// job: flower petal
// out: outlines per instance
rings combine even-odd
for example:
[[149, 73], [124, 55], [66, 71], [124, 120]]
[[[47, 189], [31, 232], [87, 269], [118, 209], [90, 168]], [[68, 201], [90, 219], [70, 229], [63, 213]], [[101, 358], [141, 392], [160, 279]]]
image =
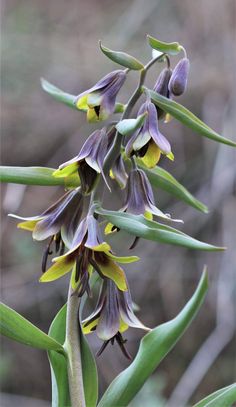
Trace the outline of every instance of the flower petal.
[[140, 260], [140, 258], [136, 256], [126, 256], [122, 257], [113, 255], [111, 252], [106, 252], [106, 255], [112, 259], [119, 263], [127, 264], [135, 262]]
[[60, 258], [62, 259], [57, 258], [58, 260], [40, 277], [39, 281], [42, 282], [48, 282], [53, 281], [61, 277], [69, 272], [72, 268], [74, 264], [74, 258], [72, 257], [66, 257]]
[[161, 156], [161, 151], [157, 145], [152, 141], [150, 141], [148, 145], [148, 148], [144, 156], [140, 158], [145, 165], [146, 167], [151, 168], [155, 167], [159, 161]]
[[17, 224], [17, 228], [23, 229], [29, 231], [33, 231], [35, 227], [39, 221], [40, 220], [27, 220], [29, 221], [22, 222]]
[[120, 323], [120, 319], [117, 298], [117, 290], [114, 284], [110, 280], [107, 283], [108, 288], [107, 289], [106, 303], [104, 307], [101, 312], [101, 315], [97, 327], [96, 332], [99, 338], [103, 340], [108, 340], [115, 336], [119, 329]]
[[114, 282], [121, 291], [123, 291], [127, 290], [127, 286], [125, 274], [122, 268], [119, 267], [115, 262], [111, 260], [106, 255], [106, 257], [105, 261], [100, 261], [95, 255], [95, 260], [99, 266], [103, 275], [114, 281]]

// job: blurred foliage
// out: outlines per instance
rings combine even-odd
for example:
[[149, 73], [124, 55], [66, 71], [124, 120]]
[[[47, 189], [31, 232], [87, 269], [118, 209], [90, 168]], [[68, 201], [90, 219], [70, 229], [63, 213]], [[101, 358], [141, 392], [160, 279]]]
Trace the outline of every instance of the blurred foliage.
[[[59, 104], [43, 92], [40, 86], [40, 76], [70, 93], [76, 94], [88, 88], [102, 76], [114, 68], [115, 64], [103, 56], [98, 46], [98, 38], [112, 49], [127, 51], [145, 63], [150, 57], [150, 47], [144, 43], [146, 32], [165, 41], [179, 41], [187, 49], [191, 64], [189, 84], [187, 91], [180, 101], [219, 133], [234, 140], [236, 102], [231, 92], [234, 81], [232, 46], [234, 42], [234, 26], [235, 4], [234, 0], [176, 0], [146, 0], [144, 8], [142, 0], [124, 1], [107, 0], [95, 1], [31, 0], [10, 0], [4, 2], [2, 8], [2, 164], [55, 167], [75, 155], [94, 127], [85, 123], [83, 114]], [[207, 301], [197, 319], [168, 358], [160, 365], [158, 381], [156, 375], [147, 383], [137, 398], [136, 406], [145, 397], [150, 400], [150, 406], [169, 398], [177, 383], [202, 343], [210, 334], [223, 311], [224, 332], [233, 325], [230, 315], [232, 303], [231, 298], [234, 283], [235, 245], [235, 151], [209, 140], [203, 140], [174, 120], [162, 130], [171, 141], [176, 158], [173, 164], [162, 158], [160, 165], [169, 171], [198, 198], [208, 205], [211, 214], [205, 215], [171, 198], [161, 190], [156, 190], [156, 197], [161, 209], [177, 218], [184, 218], [186, 232], [196, 238], [217, 245], [228, 246], [228, 251], [223, 255], [219, 253], [202, 253], [141, 241], [134, 251], [142, 258], [139, 265], [129, 266], [128, 273], [134, 300], [140, 307], [139, 317], [149, 326], [154, 326], [172, 318], [182, 307], [192, 292], [204, 263], [208, 264], [211, 282]], [[6, 217], [9, 212], [30, 216], [42, 211], [62, 193], [62, 187], [4, 186], [2, 188], [2, 299], [46, 332], [56, 313], [65, 302], [68, 280], [64, 279], [55, 283], [41, 286], [38, 282], [43, 244], [34, 244], [27, 232], [17, 231], [15, 221]], [[42, 352], [3, 340], [2, 349], [7, 356], [2, 368], [1, 376], [12, 380], [3, 380], [3, 392], [24, 395], [50, 400], [50, 377], [47, 359]], [[232, 335], [229, 335], [222, 352], [194, 393], [191, 401], [197, 401], [211, 392], [232, 382], [235, 361], [233, 355]], [[116, 348], [111, 347], [98, 360], [100, 375], [100, 391], [104, 390], [111, 379], [128, 364]], [[135, 85], [137, 73], [131, 73], [118, 101], [124, 102]], [[127, 242], [131, 237], [121, 231], [119, 238], [111, 237], [113, 244], [125, 255]], [[136, 353], [139, 337], [130, 329], [128, 347], [132, 355]], [[121, 200], [118, 191], [111, 197], [106, 193], [109, 208], [119, 207]], [[152, 86], [159, 72], [153, 67], [146, 84]], [[95, 352], [101, 345], [93, 336], [88, 338]], [[157, 384], [163, 377], [164, 385]]]

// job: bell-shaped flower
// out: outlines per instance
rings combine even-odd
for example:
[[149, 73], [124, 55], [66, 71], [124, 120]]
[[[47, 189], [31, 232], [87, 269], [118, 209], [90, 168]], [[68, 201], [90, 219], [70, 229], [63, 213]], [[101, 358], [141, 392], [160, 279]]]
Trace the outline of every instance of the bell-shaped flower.
[[158, 122], [157, 111], [155, 105], [148, 99], [139, 109], [138, 116], [146, 112], [146, 117], [143, 124], [141, 128], [135, 132], [128, 142], [126, 146], [126, 153], [128, 157], [129, 157], [135, 154], [139, 156], [145, 165], [149, 168], [153, 168], [158, 162], [162, 153], [172, 160], [174, 157], [171, 151], [171, 147], [169, 142], [164, 135], [163, 136], [158, 127]]
[[118, 289], [114, 282], [108, 279], [104, 279], [100, 292], [96, 307], [92, 314], [82, 321], [82, 329], [85, 334], [89, 334], [95, 330], [98, 337], [104, 341], [104, 344], [98, 353], [100, 355], [110, 341], [113, 343], [116, 339], [126, 357], [130, 357], [124, 346], [125, 342], [121, 334], [130, 327], [142, 329], [148, 331], [150, 330], [137, 318], [133, 312], [131, 295], [127, 284], [127, 291], [122, 291]]
[[[44, 273], [40, 279], [41, 282], [46, 282], [56, 280], [73, 269], [72, 287], [73, 287], [75, 291], [79, 289], [83, 291], [84, 287], [81, 287], [81, 281], [85, 280], [87, 285], [89, 275], [94, 268], [102, 278], [106, 277], [114, 281], [118, 288], [123, 291], [127, 290], [127, 285], [124, 270], [116, 263], [130, 263], [139, 260], [139, 258], [135, 256], [125, 257], [117, 257], [112, 253], [110, 245], [103, 240], [97, 221], [93, 215], [89, 215], [84, 219], [82, 220], [76, 232], [70, 249], [67, 253], [52, 260], [55, 263]], [[83, 258], [83, 267], [78, 267], [82, 264], [80, 259]]]
[[[168, 86], [172, 74], [172, 70], [169, 68], [164, 68], [161, 72], [157, 79], [157, 80], [153, 88], [154, 91], [161, 95], [167, 97], [165, 98], [170, 98], [171, 95], [170, 94]], [[156, 106], [155, 105], [157, 112], [158, 118], [160, 119], [166, 115], [166, 114], [160, 107]]]
[[121, 189], [124, 189], [126, 187], [128, 176], [126, 172], [126, 171], [123, 158], [121, 154], [120, 154], [115, 161], [111, 169], [109, 174], [111, 178], [116, 180], [116, 181], [119, 185]]
[[94, 86], [82, 93], [76, 97], [75, 104], [78, 108], [78, 109], [87, 110], [87, 120], [90, 122], [100, 121], [105, 120], [114, 112], [115, 106], [116, 97], [126, 78], [126, 72], [122, 70], [115, 70], [107, 75], [96, 83]]
[[88, 138], [85, 142], [80, 151], [79, 154], [70, 160], [60, 165], [59, 168], [52, 174], [56, 177], [70, 177], [78, 173], [80, 179], [82, 191], [85, 193], [89, 194], [93, 188], [95, 184], [97, 178], [97, 174], [101, 173], [103, 176], [106, 183], [106, 179], [103, 170], [103, 164], [108, 148], [108, 139], [105, 128], [94, 131]]
[[24, 220], [17, 225], [20, 229], [31, 231], [33, 239], [41, 241], [51, 237], [51, 239], [46, 249], [43, 257], [42, 268], [45, 271], [48, 254], [52, 254], [51, 247], [52, 242], [55, 241], [56, 251], [57, 253], [60, 249], [61, 254], [64, 250], [64, 246], [65, 240], [68, 241], [74, 233], [82, 214], [83, 204], [83, 198], [79, 187], [66, 193], [55, 203], [42, 213], [39, 215], [31, 217], [23, 217], [12, 214], [8, 215], [21, 220]]
[[186, 89], [190, 65], [188, 58], [182, 58], [175, 67], [171, 76], [168, 87], [170, 94], [172, 94], [176, 96], [179, 96], [183, 94]]

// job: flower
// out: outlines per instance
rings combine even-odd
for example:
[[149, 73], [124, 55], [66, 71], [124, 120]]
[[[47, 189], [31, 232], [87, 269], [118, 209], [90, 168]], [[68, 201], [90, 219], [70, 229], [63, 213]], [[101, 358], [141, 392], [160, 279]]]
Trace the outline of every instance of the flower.
[[134, 314], [132, 308], [132, 301], [129, 289], [128, 287], [126, 291], [119, 290], [112, 280], [105, 278], [102, 284], [97, 304], [93, 313], [82, 321], [82, 328], [84, 333], [88, 334], [96, 330], [96, 333], [99, 338], [105, 341], [102, 347], [98, 353], [99, 356], [111, 340], [112, 345], [115, 339], [117, 341], [125, 355], [129, 358], [131, 358], [124, 346], [125, 341], [122, 337], [121, 333], [128, 329], [128, 327], [132, 327], [142, 329], [149, 331], [150, 329], [145, 326]]
[[135, 132], [128, 142], [126, 146], [126, 153], [128, 157], [132, 156], [134, 154], [138, 155], [146, 166], [149, 168], [153, 168], [158, 162], [162, 153], [172, 160], [174, 157], [171, 151], [171, 147], [169, 142], [164, 135], [162, 135], [158, 128], [158, 122], [157, 111], [155, 105], [148, 99], [139, 109], [138, 116], [146, 112], [147, 115], [141, 128]]
[[60, 199], [41, 214], [33, 217], [21, 217], [10, 213], [9, 216], [25, 221], [20, 223], [16, 227], [26, 230], [31, 231], [33, 239], [41, 241], [51, 237], [49, 244], [48, 244], [43, 257], [42, 266], [43, 272], [45, 271], [46, 267], [47, 258], [49, 254], [52, 254], [51, 247], [52, 242], [55, 241], [55, 251], [63, 254], [65, 243], [67, 244], [72, 238], [81, 216], [83, 207], [83, 198], [79, 187], [64, 194]]
[[87, 110], [87, 120], [90, 122], [105, 120], [114, 112], [115, 107], [115, 103], [116, 97], [125, 80], [126, 76], [125, 71], [121, 70], [115, 70], [107, 75], [96, 83], [94, 86], [77, 96], [75, 100], [75, 104], [78, 109]]
[[81, 221], [75, 235], [70, 249], [67, 253], [52, 260], [54, 263], [40, 278], [40, 282], [47, 282], [55, 280], [72, 270], [72, 289], [80, 295], [87, 289], [89, 277], [93, 269], [97, 271], [102, 278], [106, 277], [114, 281], [118, 288], [123, 291], [127, 290], [127, 285], [124, 270], [116, 263], [130, 263], [139, 260], [139, 258], [135, 256], [125, 257], [117, 257], [112, 253], [110, 245], [106, 242], [103, 241], [97, 220], [95, 219], [93, 215], [89, 215]]
[[186, 89], [188, 76], [190, 65], [188, 58], [182, 58], [175, 67], [171, 76], [168, 87], [170, 93], [176, 96], [179, 96], [183, 94], [185, 90]]
[[94, 131], [88, 138], [85, 142], [78, 155], [66, 162], [60, 165], [59, 168], [52, 174], [56, 177], [69, 177], [76, 174], [79, 174], [81, 186], [83, 192], [89, 194], [93, 188], [95, 184], [97, 177], [97, 173], [102, 173], [105, 182], [107, 181], [103, 172], [103, 164], [108, 148], [108, 139], [105, 128], [102, 129]]
[[123, 158], [121, 154], [120, 154], [115, 161], [110, 171], [110, 176], [111, 178], [116, 180], [119, 185], [121, 189], [124, 189], [127, 183], [128, 175], [127, 175], [125, 167]]
[[[163, 96], [170, 98], [171, 95], [170, 94], [168, 86], [170, 78], [171, 78], [172, 70], [169, 68], [164, 68], [159, 75], [155, 84], [153, 90]], [[160, 119], [167, 114], [160, 108], [161, 107], [155, 106], [157, 111], [158, 118]]]

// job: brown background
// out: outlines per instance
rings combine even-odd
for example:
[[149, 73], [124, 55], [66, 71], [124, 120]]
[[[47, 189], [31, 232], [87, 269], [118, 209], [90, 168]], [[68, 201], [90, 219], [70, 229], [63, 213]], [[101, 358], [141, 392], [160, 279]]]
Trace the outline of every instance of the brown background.
[[[235, 95], [231, 92], [235, 84], [235, 4], [233, 0], [175, 0], [118, 1], [4, 0], [2, 9], [2, 165], [38, 165], [55, 167], [75, 155], [94, 127], [85, 123], [84, 115], [57, 103], [41, 90], [39, 81], [42, 76], [68, 92], [76, 94], [89, 87], [105, 74], [118, 67], [102, 55], [97, 44], [99, 38], [110, 48], [127, 51], [143, 61], [150, 60], [150, 49], [145, 42], [145, 34], [149, 33], [165, 41], [179, 41], [187, 49], [191, 64], [188, 92], [178, 100], [222, 134], [235, 140]], [[225, 253], [206, 253], [141, 241], [134, 252], [143, 258], [139, 263], [126, 267], [134, 301], [141, 307], [139, 317], [148, 325], [153, 327], [174, 317], [191, 295], [198, 281], [204, 264], [208, 264], [210, 277], [210, 289], [204, 305], [191, 327], [145, 386], [132, 406], [161, 406], [169, 398], [168, 406], [178, 407], [197, 400], [209, 393], [232, 382], [235, 371], [235, 354], [233, 344], [234, 325], [235, 321], [233, 298], [235, 287], [235, 150], [203, 138], [174, 120], [162, 129], [171, 142], [176, 159], [173, 164], [164, 159], [160, 163], [210, 208], [209, 214], [203, 214], [178, 201], [160, 190], [156, 190], [156, 199], [161, 209], [185, 220], [184, 231], [199, 239], [229, 248]], [[65, 302], [68, 280], [64, 278], [52, 284], [40, 285], [38, 281], [43, 244], [32, 242], [30, 234], [17, 230], [15, 221], [6, 217], [9, 212], [30, 216], [41, 212], [61, 194], [62, 190], [57, 188], [4, 185], [2, 189], [2, 299], [46, 332], [54, 315]], [[50, 399], [50, 375], [46, 354], [4, 339], [2, 346], [1, 376], [4, 406], [47, 406]], [[98, 360], [101, 393], [112, 379], [128, 364], [117, 347], [110, 347]], [[111, 239], [118, 253], [127, 253], [127, 243], [132, 239], [127, 235], [121, 234]], [[137, 74], [132, 72], [118, 99], [125, 102], [137, 80]], [[130, 328], [128, 347], [131, 353], [135, 355], [141, 333]], [[150, 72], [146, 83], [152, 86], [161, 67], [156, 65]], [[201, 350], [188, 372], [188, 381], [179, 382], [197, 351]], [[100, 344], [93, 335], [89, 341], [96, 352]], [[119, 199], [116, 192], [113, 196], [114, 204], [118, 209]], [[107, 192], [110, 208], [113, 203]], [[217, 334], [212, 333], [218, 323]], [[179, 58], [173, 57], [173, 65]]]

